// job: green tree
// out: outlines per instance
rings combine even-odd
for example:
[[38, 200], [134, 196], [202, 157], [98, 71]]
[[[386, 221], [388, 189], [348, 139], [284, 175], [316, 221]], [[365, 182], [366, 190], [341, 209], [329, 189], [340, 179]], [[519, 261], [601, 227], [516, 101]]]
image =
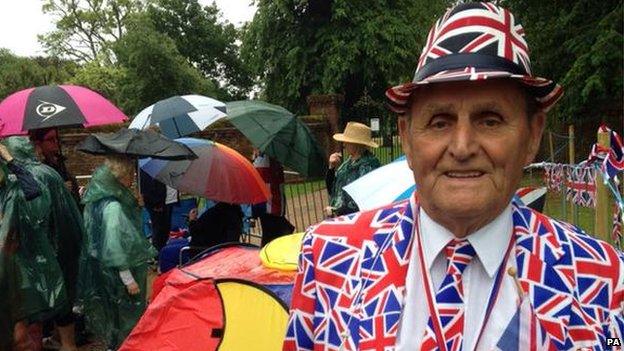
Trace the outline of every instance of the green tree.
[[69, 81], [73, 84], [84, 86], [96, 91], [110, 100], [118, 106], [123, 106], [128, 104], [127, 99], [121, 92], [120, 87], [127, 74], [127, 70], [123, 67], [118, 65], [112, 65], [102, 64], [96, 60], [86, 63], [77, 70], [75, 76]]
[[119, 94], [125, 98], [120, 104], [128, 114], [135, 114], [141, 109], [159, 100], [175, 95], [189, 94], [193, 93], [214, 96], [216, 88], [210, 81], [205, 79], [197, 69], [189, 64], [185, 58], [181, 55], [172, 39], [156, 30], [151, 20], [143, 15], [133, 17], [128, 24], [127, 32], [122, 39], [117, 42], [113, 48], [119, 64], [125, 71], [120, 77], [119, 86]]
[[434, 20], [453, 1], [373, 0], [258, 0], [258, 10], [253, 20], [247, 27], [243, 37], [242, 53], [261, 83], [263, 97], [269, 101], [286, 107], [301, 114], [306, 110], [305, 98], [311, 93], [340, 93], [345, 95], [345, 114], [350, 118], [367, 116], [352, 116], [352, 107], [366, 89], [374, 100], [382, 101], [383, 93], [388, 86], [411, 79], [425, 37]]
[[0, 49], [0, 100], [16, 91], [32, 87], [51, 84], [61, 84], [69, 81], [77, 68], [76, 64], [72, 62], [56, 58], [46, 57], [24, 57], [16, 56], [6, 49]]
[[587, 0], [567, 1], [561, 0], [543, 1], [505, 0], [501, 4], [508, 7], [521, 18], [531, 49], [531, 54], [535, 73], [554, 79], [564, 87], [565, 95], [553, 111], [553, 121], [560, 123], [583, 123], [590, 119], [611, 121], [612, 126], [622, 126], [622, 91], [623, 87], [624, 45], [622, 28], [623, 20], [622, 0], [595, 1]]
[[53, 56], [68, 58], [78, 62], [89, 62], [99, 58], [107, 62], [114, 62], [111, 49], [113, 43], [122, 38], [125, 32], [126, 22], [130, 16], [140, 10], [142, 6], [142, 0], [44, 0], [42, 8], [44, 13], [51, 15], [54, 19], [56, 29], [46, 34], [39, 36], [39, 40], [48, 53]]
[[185, 57], [220, 89], [219, 98], [228, 99], [243, 99], [251, 89], [253, 82], [250, 71], [243, 63], [239, 56], [239, 48], [237, 44], [239, 37], [239, 32], [231, 23], [221, 22], [221, 14], [215, 4], [207, 6], [201, 6], [197, 0], [155, 0], [148, 8], [148, 13], [158, 30], [173, 39], [180, 53]]

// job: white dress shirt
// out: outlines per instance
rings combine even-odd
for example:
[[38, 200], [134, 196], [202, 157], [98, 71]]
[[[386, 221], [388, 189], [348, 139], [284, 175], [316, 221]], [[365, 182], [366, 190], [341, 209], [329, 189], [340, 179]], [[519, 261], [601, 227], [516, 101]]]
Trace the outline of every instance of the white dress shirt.
[[[512, 210], [510, 204], [497, 218], [479, 230], [466, 237], [477, 253], [463, 273], [464, 301], [465, 305], [463, 350], [492, 350], [516, 311], [518, 304], [518, 295], [513, 278], [505, 273], [499, 295], [478, 346], [475, 344], [484, 319], [489, 295], [494, 284], [495, 277], [509, 244], [513, 230]], [[412, 251], [406, 279], [406, 298], [396, 345], [396, 351], [413, 351], [418, 349], [424, 335], [429, 316], [425, 289], [422, 281], [418, 253], [418, 241], [414, 238]], [[420, 229], [424, 255], [424, 261], [428, 268], [435, 294], [446, 273], [446, 258], [442, 249], [455, 237], [452, 233], [431, 219], [421, 207], [419, 215]], [[505, 268], [516, 267], [513, 248]]]

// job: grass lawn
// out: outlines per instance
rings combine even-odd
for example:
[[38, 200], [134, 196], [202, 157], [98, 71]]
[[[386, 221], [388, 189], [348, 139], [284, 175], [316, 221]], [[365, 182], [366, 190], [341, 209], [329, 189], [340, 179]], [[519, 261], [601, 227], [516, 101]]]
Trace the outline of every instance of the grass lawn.
[[289, 199], [309, 193], [320, 190], [321, 189], [325, 189], [325, 180], [317, 180], [315, 181], [311, 181], [303, 183], [299, 183], [285, 184], [284, 189], [286, 199]]

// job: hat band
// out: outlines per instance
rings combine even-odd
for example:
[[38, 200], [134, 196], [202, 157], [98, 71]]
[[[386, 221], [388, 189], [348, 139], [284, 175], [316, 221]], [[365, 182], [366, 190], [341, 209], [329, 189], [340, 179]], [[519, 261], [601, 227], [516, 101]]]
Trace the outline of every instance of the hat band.
[[521, 66], [509, 60], [496, 56], [474, 53], [452, 53], [436, 59], [423, 66], [421, 70], [417, 71], [413, 80], [414, 83], [418, 82], [439, 72], [456, 69], [462, 69], [466, 67], [472, 67], [480, 69], [486, 69], [509, 72], [513, 74], [524, 75], [528, 75], [527, 71]]

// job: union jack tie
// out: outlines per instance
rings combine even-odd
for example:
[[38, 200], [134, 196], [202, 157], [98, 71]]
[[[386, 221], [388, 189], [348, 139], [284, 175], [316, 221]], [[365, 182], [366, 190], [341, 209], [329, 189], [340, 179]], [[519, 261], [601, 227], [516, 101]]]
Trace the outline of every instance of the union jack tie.
[[[463, 292], [462, 275], [465, 269], [475, 255], [475, 251], [467, 240], [459, 240], [453, 239], [445, 248], [445, 252], [447, 260], [447, 271], [442, 283], [436, 294], [436, 306], [441, 325], [441, 331], [446, 341], [446, 349], [450, 351], [458, 351], [462, 349], [463, 334], [464, 328], [464, 299]], [[427, 325], [425, 335], [421, 344], [420, 351], [430, 351], [438, 349], [435, 333], [431, 316], [430, 315]]]

